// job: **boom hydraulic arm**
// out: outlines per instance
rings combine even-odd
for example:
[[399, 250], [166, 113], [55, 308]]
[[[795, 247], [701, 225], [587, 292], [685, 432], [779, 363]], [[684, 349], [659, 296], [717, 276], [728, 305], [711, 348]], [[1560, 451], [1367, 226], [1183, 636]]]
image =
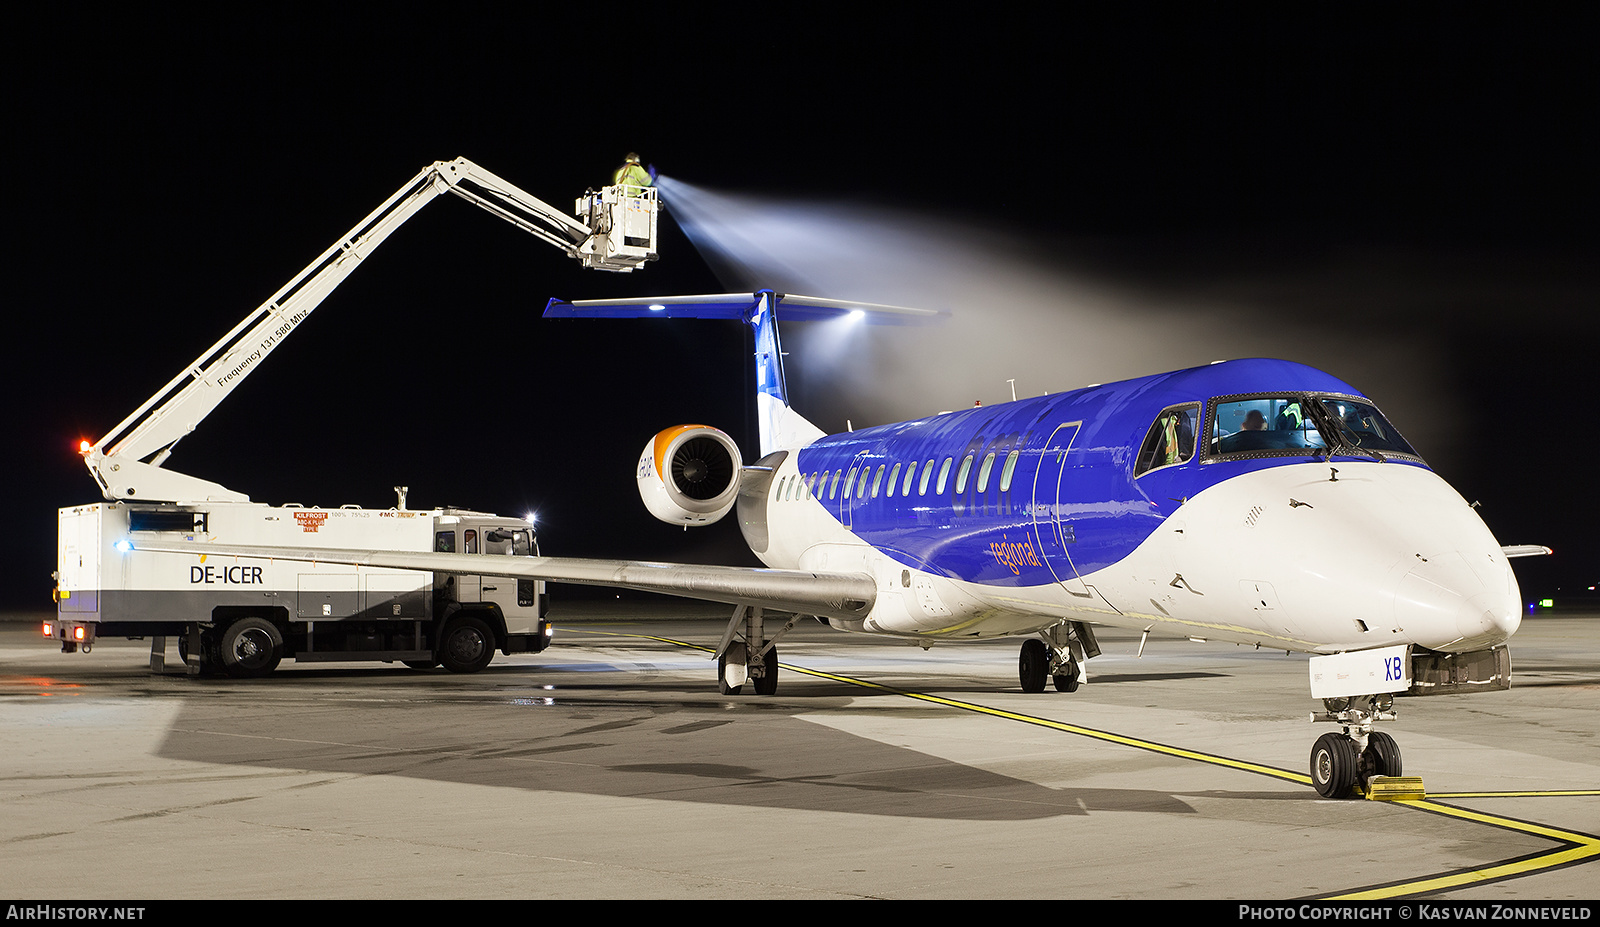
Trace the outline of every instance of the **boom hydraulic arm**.
[[211, 482], [161, 468], [174, 446], [245, 380], [377, 246], [441, 192], [454, 193], [581, 260], [586, 267], [625, 273], [655, 258], [656, 192], [653, 188], [612, 186], [578, 199], [577, 210], [588, 223], [570, 217], [465, 158], [426, 167], [96, 443], [79, 449], [107, 500], [174, 501], [249, 501], [247, 496]]

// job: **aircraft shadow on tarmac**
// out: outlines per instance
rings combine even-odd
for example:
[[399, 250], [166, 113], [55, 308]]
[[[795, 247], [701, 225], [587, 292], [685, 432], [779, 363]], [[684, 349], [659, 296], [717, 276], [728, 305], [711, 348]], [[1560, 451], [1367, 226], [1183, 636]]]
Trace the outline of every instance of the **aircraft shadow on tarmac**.
[[[938, 819], [1030, 820], [1103, 811], [1142, 811], [1189, 814], [1195, 809], [1170, 793], [1140, 789], [1053, 788], [855, 735], [796, 716], [847, 704], [813, 697], [798, 701], [705, 699], [670, 703], [658, 695], [651, 703], [563, 694], [471, 706], [423, 701], [355, 705], [314, 700], [187, 701], [157, 752], [173, 760], [357, 775], [386, 775], [509, 788], [716, 804]], [[1070, 753], [1037, 762], [1061, 764], [1061, 777], [1070, 777]]]

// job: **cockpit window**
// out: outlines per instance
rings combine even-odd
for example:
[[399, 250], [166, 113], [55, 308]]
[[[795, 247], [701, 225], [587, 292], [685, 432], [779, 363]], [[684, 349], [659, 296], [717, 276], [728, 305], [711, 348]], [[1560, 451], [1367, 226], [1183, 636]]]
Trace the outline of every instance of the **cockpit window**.
[[1388, 454], [1403, 455], [1420, 461], [1420, 457], [1375, 407], [1361, 398], [1296, 394], [1237, 396], [1212, 401], [1208, 423], [1211, 433], [1207, 450], [1209, 457], [1228, 457], [1368, 455], [1381, 461]]
[[1151, 425], [1138, 454], [1134, 473], [1136, 477], [1152, 469], [1185, 462], [1193, 456], [1195, 444], [1195, 431], [1199, 410], [1198, 403], [1165, 409]]
[[1345, 433], [1341, 436], [1345, 442], [1365, 450], [1417, 456], [1415, 451], [1374, 406], [1358, 400], [1343, 398], [1322, 398], [1320, 403], [1335, 423]]
[[1312, 418], [1304, 399], [1299, 396], [1268, 396], [1216, 403], [1210, 450], [1218, 454], [1287, 451], [1293, 453], [1303, 453], [1308, 449], [1326, 448], [1328, 443]]

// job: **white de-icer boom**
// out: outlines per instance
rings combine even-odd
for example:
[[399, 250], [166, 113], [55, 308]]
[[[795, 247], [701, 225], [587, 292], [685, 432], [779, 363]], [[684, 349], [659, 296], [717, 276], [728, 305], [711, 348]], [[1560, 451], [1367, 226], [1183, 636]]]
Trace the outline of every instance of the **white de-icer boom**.
[[[63, 651], [88, 650], [101, 635], [152, 638], [152, 669], [164, 667], [167, 637], [175, 638], [187, 672], [216, 671], [243, 677], [270, 672], [284, 656], [299, 660], [383, 660], [469, 672], [486, 666], [497, 648], [506, 653], [540, 651], [548, 644], [547, 600], [543, 581], [494, 579], [470, 568], [478, 558], [530, 557], [539, 553], [531, 521], [459, 509], [409, 510], [402, 486], [396, 507], [381, 511], [345, 505], [333, 510], [253, 503], [241, 492], [163, 467], [175, 446], [275, 351], [366, 256], [438, 194], [450, 191], [564, 251], [587, 267], [626, 273], [656, 258], [657, 200], [655, 188], [619, 184], [583, 194], [570, 217], [462, 157], [423, 169], [97, 442], [79, 448], [106, 501], [60, 509], [55, 621], [44, 622], [44, 635], [62, 642]], [[361, 570], [333, 563], [211, 558], [185, 565], [132, 549], [132, 532], [145, 537], [278, 545], [457, 553], [470, 557], [460, 572], [428, 570]]]

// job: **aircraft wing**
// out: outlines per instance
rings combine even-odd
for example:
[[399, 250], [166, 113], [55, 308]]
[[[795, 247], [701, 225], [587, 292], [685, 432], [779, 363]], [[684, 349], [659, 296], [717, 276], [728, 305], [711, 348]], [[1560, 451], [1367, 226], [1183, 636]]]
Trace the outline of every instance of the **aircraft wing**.
[[1509, 558], [1548, 555], [1553, 554], [1553, 550], [1547, 546], [1539, 545], [1510, 545], [1501, 547], [1503, 555]]
[[866, 573], [828, 573], [741, 567], [633, 561], [348, 549], [320, 549], [232, 545], [162, 539], [134, 544], [134, 550], [272, 560], [333, 563], [385, 568], [499, 576], [628, 589], [830, 618], [861, 619], [871, 610], [876, 594], [875, 580]]

